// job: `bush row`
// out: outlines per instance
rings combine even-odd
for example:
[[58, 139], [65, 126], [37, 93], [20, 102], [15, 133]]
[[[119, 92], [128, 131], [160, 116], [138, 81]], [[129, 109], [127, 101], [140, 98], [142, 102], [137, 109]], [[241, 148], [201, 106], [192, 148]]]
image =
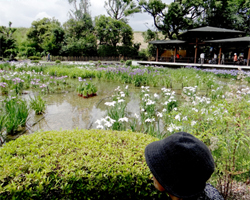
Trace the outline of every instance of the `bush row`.
[[92, 130], [74, 130], [72, 131], [61, 131], [41, 132], [28, 136], [23, 136], [14, 141], [8, 143], [0, 149], [0, 199], [157, 199], [166, 198], [166, 194], [161, 194], [154, 188], [149, 169], [146, 164], [144, 156], [144, 149], [147, 144], [158, 139], [139, 133]]

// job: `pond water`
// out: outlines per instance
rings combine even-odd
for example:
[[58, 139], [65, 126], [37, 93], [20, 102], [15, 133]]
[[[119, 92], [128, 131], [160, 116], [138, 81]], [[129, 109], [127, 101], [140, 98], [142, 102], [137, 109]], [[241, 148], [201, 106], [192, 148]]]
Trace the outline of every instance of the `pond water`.
[[[112, 82], [102, 81], [101, 82], [97, 80], [92, 80], [98, 88], [97, 96], [92, 97], [88, 98], [79, 97], [74, 89], [70, 89], [62, 91], [58, 93], [49, 94], [43, 97], [47, 103], [47, 107], [45, 115], [37, 115], [33, 112], [31, 112], [28, 122], [28, 128], [26, 132], [22, 132], [18, 135], [14, 136], [8, 136], [6, 141], [14, 139], [23, 134], [30, 134], [39, 131], [62, 130], [77, 129], [91, 129], [96, 128], [97, 124], [94, 124], [96, 120], [106, 116], [106, 106], [103, 104], [108, 101], [112, 101], [112, 96], [115, 89], [119, 86], [124, 86], [120, 83], [116, 83]], [[140, 100], [139, 94], [142, 88], [135, 87], [129, 84], [129, 98], [126, 100], [128, 101], [127, 108], [129, 115], [133, 115], [135, 113], [140, 114], [139, 106]], [[150, 93], [161, 93], [161, 87], [150, 87]], [[182, 89], [171, 89], [176, 92], [177, 99], [181, 100], [181, 95]], [[27, 91], [29, 94], [22, 96], [27, 100], [35, 94], [31, 91]], [[227, 84], [224, 80], [221, 84]], [[205, 93], [205, 91], [199, 91], [199, 93]]]
[[[39, 131], [62, 130], [77, 129], [91, 129], [96, 128], [97, 125], [95, 123], [96, 120], [106, 116], [106, 105], [103, 104], [108, 101], [112, 101], [112, 95], [114, 94], [114, 90], [119, 86], [123, 86], [122, 84], [118, 83], [104, 81], [92, 80], [98, 88], [97, 96], [92, 97], [88, 98], [79, 97], [74, 89], [70, 89], [56, 93], [49, 94], [44, 96], [43, 99], [47, 102], [47, 106], [45, 114], [41, 115], [35, 115], [34, 111], [32, 111], [29, 117], [27, 124], [27, 128], [26, 132], [21, 131], [18, 135], [13, 136], [7, 135], [7, 141], [14, 139], [23, 134], [30, 134]], [[140, 112], [139, 107], [140, 99], [139, 95], [141, 88], [135, 87], [129, 84], [129, 95], [127, 107], [127, 110], [131, 115], [135, 113], [139, 114]], [[156, 87], [154, 88], [150, 88], [151, 93], [161, 93], [161, 87]], [[28, 100], [30, 95], [32, 98], [35, 94], [31, 91], [27, 91], [28, 94], [24, 95], [23, 98]], [[180, 96], [181, 90], [178, 89], [176, 90], [177, 96]]]

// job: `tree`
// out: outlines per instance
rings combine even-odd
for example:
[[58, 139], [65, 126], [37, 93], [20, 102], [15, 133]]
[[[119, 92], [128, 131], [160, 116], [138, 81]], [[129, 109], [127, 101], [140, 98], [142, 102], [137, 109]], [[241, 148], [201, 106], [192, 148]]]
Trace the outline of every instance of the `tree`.
[[78, 4], [77, 6], [78, 0], [68, 0], [69, 4], [73, 4], [74, 8], [74, 10], [70, 10], [69, 13], [70, 18], [75, 20], [78, 21], [83, 19], [86, 15], [90, 16], [90, 14], [89, 10], [90, 4], [89, 0], [80, 0], [79, 5]]
[[0, 27], [0, 57], [3, 56], [9, 56], [11, 54], [15, 54], [17, 53], [16, 46], [16, 41], [12, 36], [15, 31], [16, 31], [16, 28], [11, 28], [12, 22], [9, 22], [9, 27], [1, 26]]
[[200, 0], [191, 0], [175, 1], [168, 5], [164, 3], [160, 0], [148, 0], [150, 1], [142, 0], [137, 0], [144, 11], [150, 14], [153, 18], [155, 27], [159, 30], [167, 37], [171, 39], [176, 35], [178, 39], [178, 37], [180, 32], [201, 25], [202, 17], [205, 11], [204, 6], [204, 1]]
[[[158, 40], [160, 39], [159, 35], [157, 31], [153, 31], [150, 29], [146, 30], [148, 31], [143, 32], [143, 35], [142, 33], [144, 40], [144, 42], [148, 43], [149, 41]], [[155, 51], [156, 53], [157, 46], [152, 44], [148, 44], [147, 51], [148, 56], [155, 56]]]
[[92, 32], [94, 32], [94, 28], [91, 17], [87, 15], [83, 15], [85, 16], [80, 20], [79, 21], [74, 19], [70, 19], [66, 22], [63, 25], [66, 35], [66, 37], [69, 37], [79, 39], [86, 36], [87, 35]]
[[113, 19], [110, 17], [106, 17], [105, 15], [101, 15], [95, 18], [95, 28], [97, 37], [100, 45], [109, 45], [115, 47], [116, 47], [118, 43], [123, 42], [123, 44], [131, 45], [132, 44], [133, 34], [132, 28], [127, 24], [121, 21]]
[[180, 33], [185, 30], [193, 28], [204, 25], [227, 28], [242, 30], [249, 34], [250, 32], [250, 1], [240, 0], [207, 0], [203, 1], [199, 0], [181, 0], [173, 2], [168, 5], [162, 2], [162, 0], [137, 0], [137, 1], [144, 11], [150, 14], [153, 18], [155, 27], [163, 33], [167, 38], [173, 39], [174, 35], [178, 38]]
[[205, 24], [207, 25], [219, 27], [235, 29], [244, 31], [249, 34], [250, 32], [250, 1], [240, 0], [226, 0], [222, 1], [216, 0], [207, 0], [205, 6]]
[[27, 37], [29, 42], [33, 43], [33, 44], [37, 51], [41, 52], [43, 51], [47, 52], [48, 50], [51, 54], [58, 55], [62, 46], [64, 38], [64, 31], [61, 26], [59, 21], [55, 19], [43, 18], [43, 19], [35, 21], [32, 22], [32, 26], [31, 27], [27, 32]]
[[141, 12], [140, 11], [140, 7], [136, 5], [136, 3], [132, 0], [108, 0], [106, 1], [104, 6], [109, 16], [114, 19], [119, 20], [123, 19], [125, 21], [127, 20], [124, 18], [135, 13]]
[[83, 18], [79, 20], [71, 19], [70, 19], [63, 25], [66, 33], [64, 42], [66, 43], [62, 49], [62, 53], [65, 55], [76, 56], [85, 56], [96, 55], [97, 53], [97, 41], [96, 37], [94, 33], [94, 29], [92, 21], [90, 16], [88, 15], [83, 15]]

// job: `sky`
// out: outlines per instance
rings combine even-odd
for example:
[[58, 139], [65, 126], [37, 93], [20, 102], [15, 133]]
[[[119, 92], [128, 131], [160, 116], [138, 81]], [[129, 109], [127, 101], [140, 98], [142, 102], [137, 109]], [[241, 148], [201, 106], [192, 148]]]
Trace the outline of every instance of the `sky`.
[[[62, 24], [67, 21], [69, 17], [68, 13], [70, 9], [72, 9], [67, 0], [0, 0], [0, 26], [8, 26], [10, 20], [12, 23], [12, 27], [27, 27], [27, 28], [31, 27], [31, 23], [35, 20], [41, 19], [45, 17], [50, 18], [54, 17], [59, 20]], [[152, 29], [154, 28], [153, 23], [153, 18], [149, 14], [145, 13], [139, 13], [127, 18], [129, 19], [129, 24], [134, 31], [144, 31], [148, 28]], [[90, 0], [91, 4], [90, 9], [91, 16], [93, 19], [97, 16], [102, 14], [107, 15], [104, 5], [105, 0]], [[172, 0], [161, 0], [168, 4], [174, 1]]]

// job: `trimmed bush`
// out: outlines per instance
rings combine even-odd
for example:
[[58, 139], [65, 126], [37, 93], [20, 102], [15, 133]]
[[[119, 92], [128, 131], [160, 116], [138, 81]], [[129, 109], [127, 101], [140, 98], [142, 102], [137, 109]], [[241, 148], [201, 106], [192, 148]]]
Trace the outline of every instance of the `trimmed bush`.
[[56, 60], [55, 63], [58, 64], [62, 62], [60, 60]]
[[128, 66], [131, 66], [132, 65], [132, 61], [131, 60], [127, 60], [125, 64]]
[[30, 60], [41, 60], [41, 57], [37, 56], [32, 56], [28, 57]]
[[105, 131], [101, 130], [75, 130], [71, 131], [60, 131], [40, 132], [27, 136], [22, 136], [16, 140], [8, 143], [0, 149], [0, 193], [1, 199], [110, 199], [155, 199], [166, 198], [166, 194], [159, 192], [154, 188], [149, 169], [146, 164], [144, 156], [144, 149], [147, 144], [158, 139], [145, 134], [128, 132]]

